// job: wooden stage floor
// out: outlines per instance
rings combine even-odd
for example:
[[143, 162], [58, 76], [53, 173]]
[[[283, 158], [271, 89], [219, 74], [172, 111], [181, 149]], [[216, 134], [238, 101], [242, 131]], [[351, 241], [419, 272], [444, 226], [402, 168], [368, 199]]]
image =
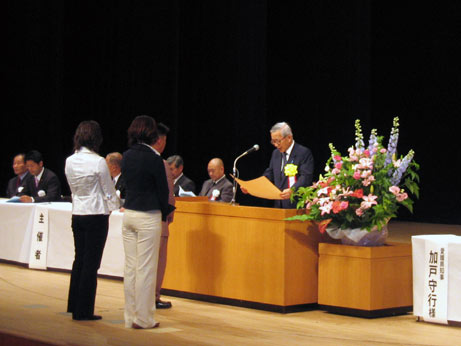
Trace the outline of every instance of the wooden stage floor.
[[[287, 314], [274, 313], [195, 301], [171, 297], [164, 297], [174, 303], [171, 310], [157, 310], [157, 318], [160, 322], [160, 328], [149, 330], [139, 330], [125, 329], [123, 321], [123, 283], [119, 280], [99, 279], [96, 303], [96, 313], [103, 316], [102, 321], [86, 322], [72, 321], [71, 316], [65, 312], [69, 279], [69, 273], [30, 270], [20, 266], [0, 263], [0, 345], [278, 345], [455, 345], [460, 344], [461, 328], [419, 322], [410, 314], [401, 316], [371, 319], [365, 319], [331, 314], [318, 310]], [[390, 226], [390, 241], [408, 242], [413, 234], [461, 234], [461, 225], [440, 225], [393, 222]]]

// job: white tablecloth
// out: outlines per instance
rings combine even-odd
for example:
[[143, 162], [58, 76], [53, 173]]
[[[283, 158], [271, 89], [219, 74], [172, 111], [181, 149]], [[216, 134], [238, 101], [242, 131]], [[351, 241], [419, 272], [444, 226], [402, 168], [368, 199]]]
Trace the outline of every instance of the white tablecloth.
[[[4, 200], [0, 200], [0, 259], [28, 264], [30, 255], [32, 227], [35, 208], [37, 204], [8, 203]], [[57, 202], [55, 203], [44, 203], [39, 205], [48, 209], [48, 229], [47, 268], [71, 270], [74, 254], [73, 234], [71, 228], [71, 203]], [[123, 276], [124, 256], [123, 244], [121, 231], [123, 214], [115, 210], [111, 215], [109, 221], [109, 231], [99, 274], [121, 277]]]

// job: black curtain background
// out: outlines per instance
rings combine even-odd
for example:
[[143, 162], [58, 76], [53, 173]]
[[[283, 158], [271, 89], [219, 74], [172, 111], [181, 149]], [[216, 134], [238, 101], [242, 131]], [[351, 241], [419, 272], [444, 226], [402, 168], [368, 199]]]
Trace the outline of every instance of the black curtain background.
[[[354, 142], [354, 120], [360, 117], [365, 137], [373, 127], [388, 139], [394, 115], [401, 117], [399, 152], [404, 154], [413, 148], [421, 168], [421, 199], [416, 201], [414, 215], [401, 209], [400, 220], [461, 224], [460, 201], [461, 184], [458, 178], [458, 115], [461, 110], [460, 66], [461, 3], [453, 1], [424, 4], [414, 1], [375, 2], [363, 0], [340, 1], [327, 0], [286, 2], [271, 0], [197, 1], [64, 1], [8, 0], [3, 14], [5, 27], [2, 117], [0, 193], [5, 191], [7, 180], [12, 176], [11, 161], [16, 153], [37, 149], [44, 154], [46, 166], [59, 175], [65, 193], [69, 193], [64, 174], [64, 159], [72, 153], [72, 135], [80, 120], [96, 119], [103, 128], [104, 140], [100, 154], [126, 150], [126, 130], [135, 115], [148, 114], [172, 128], [164, 157], [179, 153], [185, 160], [185, 171], [199, 186], [207, 178], [206, 165], [211, 158], [218, 156], [225, 160], [226, 172], [231, 173], [234, 159], [254, 144], [260, 144], [261, 150], [241, 159], [237, 164], [242, 180], [259, 177], [269, 162], [271, 151], [269, 129], [277, 121], [288, 121], [293, 127], [295, 140], [312, 149], [316, 162], [316, 176], [322, 172], [329, 154], [328, 143], [332, 142], [343, 154]], [[270, 203], [238, 193], [237, 202], [246, 205], [270, 205]]]

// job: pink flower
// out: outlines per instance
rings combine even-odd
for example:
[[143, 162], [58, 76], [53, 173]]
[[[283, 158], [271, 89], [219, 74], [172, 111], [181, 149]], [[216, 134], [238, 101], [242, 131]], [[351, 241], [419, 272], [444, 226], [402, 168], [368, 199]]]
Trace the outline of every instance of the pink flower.
[[385, 153], [388, 151], [384, 148], [381, 148], [380, 151], [380, 153], [384, 154]]
[[317, 196], [325, 195], [328, 195], [329, 193], [329, 187], [325, 187], [323, 188], [319, 190], [318, 189]]
[[335, 201], [332, 206], [333, 212], [334, 213], [336, 214], [343, 210], [347, 209], [349, 205], [350, 204], [346, 201]]
[[340, 169], [336, 168], [334, 168], [331, 173], [334, 175], [338, 175], [340, 173]]
[[360, 171], [355, 171], [353, 175], [353, 178], [357, 180], [359, 180], [361, 176], [361, 175]]
[[372, 172], [371, 170], [363, 170], [361, 174], [361, 178], [366, 179], [364, 178], [369, 178], [367, 177], [371, 176]]
[[360, 217], [361, 216], [364, 214], [364, 210], [362, 208], [358, 208], [357, 210], [356, 208], [356, 212], [355, 210], [356, 215]]
[[342, 162], [338, 162], [335, 164], [335, 168], [340, 170], [342, 167]]
[[389, 189], [390, 192], [397, 196], [397, 194], [401, 193], [400, 192], [400, 188], [399, 187], [394, 185], [395, 186], [391, 186]]
[[340, 204], [340, 209], [343, 210], [347, 209], [349, 205], [349, 202], [345, 201], [342, 201]]
[[331, 208], [332, 210], [333, 203], [331, 202], [323, 204], [319, 209], [322, 211], [321, 213], [322, 217], [324, 214], [330, 214]]
[[372, 175], [370, 176], [364, 180], [363, 179], [362, 183], [364, 186], [368, 186], [374, 181], [375, 181], [374, 175], [373, 177]]
[[362, 198], [363, 200], [361, 204], [361, 208], [366, 209], [367, 209], [374, 205], [377, 205], [376, 198], [377, 200], [377, 196], [370, 194], [367, 196], [363, 196]]
[[341, 161], [342, 160], [341, 156], [337, 155], [335, 155], [334, 158], [335, 161]]
[[402, 194], [398, 194], [396, 197], [397, 201], [401, 202], [408, 198], [408, 194], [406, 193], [400, 193]]
[[373, 162], [371, 158], [362, 158], [359, 160], [360, 164], [358, 166], [359, 169], [372, 169], [373, 167]]
[[366, 151], [365, 149], [363, 153], [366, 157], [370, 157], [370, 152], [367, 148]]

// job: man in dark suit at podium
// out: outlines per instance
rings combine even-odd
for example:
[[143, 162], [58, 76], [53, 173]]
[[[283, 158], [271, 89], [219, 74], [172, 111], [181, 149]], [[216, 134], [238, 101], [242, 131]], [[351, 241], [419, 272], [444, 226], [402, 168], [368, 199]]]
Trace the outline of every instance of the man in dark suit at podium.
[[227, 179], [224, 173], [224, 166], [223, 161], [219, 158], [213, 158], [209, 163], [207, 167], [208, 172], [210, 179], [204, 182], [199, 196], [208, 196], [211, 201], [231, 202], [233, 195], [233, 186], [231, 182]]
[[[283, 121], [274, 125], [270, 130], [271, 138], [271, 142], [275, 147], [271, 157], [269, 166], [265, 171], [263, 175], [267, 177], [276, 186], [282, 191], [281, 195], [281, 200], [276, 200], [274, 207], [288, 209], [296, 208], [296, 201], [292, 203], [290, 199], [293, 189], [310, 186], [312, 182], [314, 167], [314, 161], [313, 156], [310, 150], [294, 141], [292, 131], [289, 125]], [[292, 177], [286, 175], [284, 167], [288, 164], [296, 165], [297, 174]]]
[[184, 175], [183, 170], [184, 166], [184, 162], [181, 156], [177, 155], [173, 155], [167, 159], [167, 163], [169, 164], [174, 182], [174, 195], [179, 197], [179, 188], [181, 187], [183, 191], [196, 193], [195, 187], [195, 183], [190, 179]]
[[26, 203], [35, 203], [44, 202], [61, 201], [61, 186], [58, 177], [51, 170], [44, 168], [42, 154], [35, 150], [27, 153], [25, 158], [27, 169], [32, 176], [28, 181], [25, 194], [20, 197], [20, 201]]
[[12, 166], [16, 177], [9, 180], [7, 187], [6, 195], [9, 199], [15, 196], [20, 196], [24, 194], [28, 179], [30, 179], [31, 176], [27, 169], [25, 162], [25, 153], [19, 153], [14, 157]]

